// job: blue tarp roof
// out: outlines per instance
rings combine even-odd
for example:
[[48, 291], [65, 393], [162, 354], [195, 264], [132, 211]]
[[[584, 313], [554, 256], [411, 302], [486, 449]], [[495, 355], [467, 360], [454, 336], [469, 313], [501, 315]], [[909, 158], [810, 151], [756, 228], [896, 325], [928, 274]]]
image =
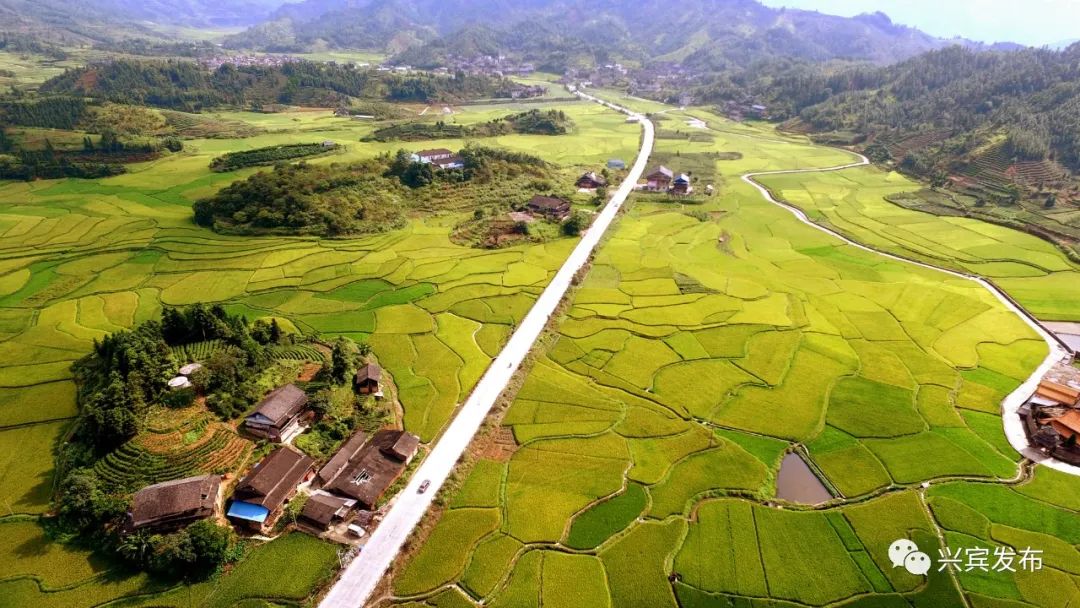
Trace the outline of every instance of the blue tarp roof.
[[241, 501], [234, 501], [227, 512], [227, 516], [261, 523], [265, 521], [269, 514], [269, 510], [261, 505], [254, 504]]

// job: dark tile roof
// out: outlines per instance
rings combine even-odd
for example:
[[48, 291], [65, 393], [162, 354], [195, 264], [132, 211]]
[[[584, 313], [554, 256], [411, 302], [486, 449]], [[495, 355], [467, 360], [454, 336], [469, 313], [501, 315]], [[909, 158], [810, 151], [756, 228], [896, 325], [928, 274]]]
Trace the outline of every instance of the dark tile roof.
[[374, 507], [387, 488], [399, 477], [406, 467], [406, 462], [386, 453], [394, 453], [395, 447], [405, 432], [398, 430], [385, 430], [375, 433], [362, 449], [355, 453], [345, 468], [325, 489], [332, 492], [355, 499], [366, 508]]
[[329, 526], [332, 522], [336, 513], [345, 505], [346, 499], [341, 498], [324, 494], [313, 494], [308, 499], [301, 513], [301, 517], [317, 524], [323, 527]]
[[292, 384], [287, 384], [269, 393], [260, 403], [255, 412], [267, 418], [276, 426], [288, 421], [304, 408], [308, 401], [308, 396], [303, 390]]
[[217, 500], [220, 483], [220, 477], [216, 475], [204, 475], [164, 482], [145, 487], [135, 493], [131, 512], [132, 526], [137, 528], [174, 518], [189, 516], [193, 517], [206, 516], [213, 512]]
[[382, 369], [377, 365], [372, 363], [368, 363], [357, 370], [356, 375], [356, 381], [361, 382], [367, 380], [379, 381], [381, 378]]
[[357, 452], [363, 447], [368, 437], [366, 433], [358, 430], [354, 435], [344, 442], [338, 450], [319, 470], [317, 476], [320, 483], [325, 486], [333, 481], [341, 472]]
[[535, 195], [528, 203], [528, 207], [548, 211], [556, 211], [569, 209], [570, 203], [559, 198], [540, 195]]
[[311, 458], [288, 447], [284, 446], [275, 450], [256, 465], [239, 483], [234, 494], [235, 499], [263, 506], [272, 511], [278, 508], [293, 490], [303, 479], [314, 463]]
[[587, 172], [582, 175], [578, 178], [578, 183], [585, 181], [596, 183], [601, 185], [605, 185], [607, 183], [605, 178], [601, 175], [594, 172]]
[[402, 431], [393, 443], [382, 449], [383, 453], [399, 460], [404, 461], [411, 459], [417, 452], [419, 445], [419, 439], [416, 435]]

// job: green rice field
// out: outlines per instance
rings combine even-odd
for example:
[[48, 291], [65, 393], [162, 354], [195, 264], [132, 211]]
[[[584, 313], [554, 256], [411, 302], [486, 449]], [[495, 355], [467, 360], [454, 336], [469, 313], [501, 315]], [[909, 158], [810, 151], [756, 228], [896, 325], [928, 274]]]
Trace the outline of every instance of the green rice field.
[[1070, 260], [1051, 243], [1034, 236], [971, 218], [937, 216], [900, 207], [885, 200], [885, 196], [918, 189], [918, 185], [898, 173], [886, 173], [876, 168], [867, 167], [829, 173], [765, 176], [760, 180], [784, 200], [801, 208], [813, 219], [833, 227], [861, 243], [908, 257], [992, 279], [1038, 317], [1047, 320], [1080, 320], [1080, 265]]
[[[852, 162], [852, 156], [752, 125], [734, 125], [702, 110], [665, 112], [655, 154], [677, 172], [683, 162], [709, 167], [717, 195], [680, 201], [640, 195], [613, 227], [548, 346], [539, 356], [501, 422], [517, 441], [513, 453], [481, 458], [453, 495], [430, 537], [394, 575], [394, 598], [380, 605], [441, 606], [451, 589], [458, 604], [524, 607], [561, 605], [629, 607], [830, 606], [1068, 606], [1080, 601], [1079, 479], [1041, 467], [1026, 477], [1002, 430], [998, 403], [1046, 357], [1046, 345], [978, 284], [857, 249], [799, 222], [738, 179], [745, 172], [835, 166]], [[1072, 267], [1048, 244], [1003, 228], [919, 215], [931, 235], [920, 251], [950, 260], [949, 265], [992, 276], [1040, 315], [1054, 317], [1080, 302]], [[864, 168], [830, 173], [770, 177], [764, 181], [796, 205], [827, 208], [829, 221], [883, 249], [910, 237], [908, 212], [880, 200], [883, 193], [914, 186]], [[942, 547], [1038, 547], [1053, 555], [1040, 572], [939, 572], [917, 577], [889, 563], [888, 546], [907, 537], [936, 560]], [[834, 499], [814, 509], [776, 499], [776, 474], [783, 455], [799, 445], [814, 468], [836, 492]], [[1009, 277], [986, 271], [991, 255], [1042, 273], [1028, 283], [1059, 308], [1042, 306]], [[569, 567], [574, 567], [572, 590], [559, 587]], [[690, 115], [707, 121], [708, 130], [685, 125]]]
[[[53, 447], [63, 439], [77, 410], [70, 366], [106, 334], [157, 316], [162, 307], [215, 302], [250, 318], [277, 317], [307, 335], [347, 336], [368, 342], [396, 385], [406, 427], [427, 442], [435, 438], [577, 241], [568, 237], [492, 251], [455, 245], [448, 237], [463, 214], [417, 215], [401, 230], [355, 239], [225, 237], [193, 225], [191, 202], [255, 171], [215, 174], [208, 167], [210, 159], [222, 153], [279, 144], [332, 139], [346, 147], [342, 152], [313, 162], [343, 162], [394, 151], [409, 144], [368, 144], [358, 141], [375, 126], [319, 110], [268, 114], [230, 112], [217, 115], [264, 131], [247, 139], [187, 139], [183, 152], [131, 167], [128, 174], [101, 180], [59, 180], [0, 183], [0, 363], [0, 526], [5, 526], [0, 562], [0, 606], [97, 606], [120, 600], [122, 605], [215, 606], [293, 604], [303, 601], [336, 565], [335, 548], [304, 536], [290, 536], [259, 547], [228, 574], [204, 584], [173, 588], [101, 560], [76, 546], [48, 541], [35, 516], [49, 512], [53, 486]], [[596, 104], [564, 103], [550, 106], [565, 110], [579, 124], [574, 133], [558, 137], [504, 136], [483, 143], [535, 154], [569, 169], [598, 168], [610, 157], [631, 158], [636, 152], [640, 128]], [[447, 120], [482, 121], [514, 111], [511, 105], [468, 107]], [[285, 563], [291, 574], [267, 586], [259, 581], [267, 571], [280, 572]], [[311, 358], [312, 352], [281, 349], [274, 357], [285, 360]], [[435, 141], [421, 146], [461, 148], [463, 141]]]

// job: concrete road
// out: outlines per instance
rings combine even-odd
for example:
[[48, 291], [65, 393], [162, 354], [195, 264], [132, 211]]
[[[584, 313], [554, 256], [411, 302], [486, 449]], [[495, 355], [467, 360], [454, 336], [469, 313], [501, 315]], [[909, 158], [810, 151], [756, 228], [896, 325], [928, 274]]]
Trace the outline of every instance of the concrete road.
[[[579, 96], [628, 114], [642, 125], [643, 133], [638, 157], [625, 179], [546, 288], [481, 379], [464, 405], [399, 496], [358, 557], [351, 562], [321, 604], [321, 608], [360, 608], [367, 602], [372, 592], [399, 552], [402, 545], [417, 525], [476, 433], [484, 419], [535, 342], [567, 291], [575, 274], [583, 267], [645, 170], [654, 142], [653, 124], [643, 116], [577, 91]], [[431, 480], [426, 493], [418, 494], [418, 487], [425, 480]]]

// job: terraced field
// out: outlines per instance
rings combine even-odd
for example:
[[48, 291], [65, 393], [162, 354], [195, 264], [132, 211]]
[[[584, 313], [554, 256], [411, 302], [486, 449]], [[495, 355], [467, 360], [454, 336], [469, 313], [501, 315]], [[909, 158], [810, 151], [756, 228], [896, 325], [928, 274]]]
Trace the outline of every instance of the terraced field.
[[[69, 366], [107, 333], [156, 316], [162, 306], [220, 302], [233, 312], [285, 319], [304, 332], [366, 339], [397, 385], [406, 427], [428, 441], [436, 435], [575, 243], [571, 238], [499, 250], [479, 250], [452, 244], [448, 235], [461, 216], [453, 214], [413, 218], [406, 229], [361, 239], [249, 238], [220, 236], [191, 224], [191, 201], [253, 171], [222, 175], [209, 172], [209, 159], [223, 152], [281, 143], [333, 139], [347, 145], [346, 152], [317, 162], [367, 157], [401, 146], [358, 143], [371, 126], [319, 111], [272, 115], [232, 113], [227, 116], [268, 129], [269, 133], [242, 140], [191, 140], [183, 153], [134, 167], [130, 174], [99, 181], [48, 181], [0, 184], [0, 376], [0, 525], [19, 525], [25, 542], [3, 544], [0, 561], [10, 563], [46, 544], [41, 527], [25, 518], [47, 512], [52, 491], [53, 445], [63, 437], [76, 410]], [[121, 597], [163, 591], [153, 581], [124, 574], [81, 550], [48, 549], [26, 570], [0, 572], [0, 605], [93, 606]], [[129, 445], [101, 462], [101, 473], [131, 486], [243, 461], [247, 449], [230, 429], [213, 421], [178, 423], [146, 436], [147, 445]], [[493, 144], [539, 154], [559, 164], [600, 166], [610, 156], [630, 157], [637, 148], [638, 127], [595, 105], [563, 104], [581, 127], [573, 134], [554, 138], [501, 136]], [[233, 572], [203, 591], [177, 591], [154, 597], [153, 606], [231, 605], [245, 598], [302, 600], [325, 574], [334, 549], [303, 538], [299, 549], [317, 557], [316, 564], [285, 582], [282, 591], [258, 590], [256, 571]], [[456, 120], [483, 120], [515, 109], [471, 108]], [[301, 359], [313, 354], [301, 349], [280, 349], [278, 359]], [[257, 550], [268, 559], [283, 560], [289, 548]], [[214, 348], [208, 343], [186, 347], [203, 355]], [[190, 442], [182, 451], [170, 443], [179, 438]], [[431, 143], [459, 148], [461, 140]]]
[[[693, 206], [649, 196], [637, 200], [599, 251], [547, 351], [540, 355], [495, 433], [515, 438], [513, 449], [484, 450], [458, 490], [452, 492], [431, 536], [394, 575], [392, 604], [404, 606], [597, 606], [658, 608], [666, 606], [1065, 606], [1079, 598], [1076, 501], [1080, 480], [1039, 467], [1028, 480], [1003, 434], [998, 402], [1041, 362], [1047, 347], [1027, 326], [976, 284], [851, 247], [800, 222], [736, 178], [746, 171], [834, 166], [852, 162], [848, 155], [694, 111], [715, 128], [659, 138], [657, 153], [678, 172], [678, 158], [701, 159], [717, 152], [739, 151], [742, 158], [714, 161], [718, 194]], [[892, 567], [886, 552], [891, 541], [909, 537], [936, 560], [939, 547], [995, 546], [1055, 548], [1059, 561], [1037, 573], [932, 573], [924, 579]], [[784, 453], [800, 445], [838, 496], [817, 510], [776, 500], [776, 472]], [[780, 177], [771, 182], [785, 197], [830, 200], [828, 184], [863, 170], [847, 170], [835, 174]], [[1005, 230], [996, 237], [1029, 260], [1057, 260], [1052, 249]], [[669, 111], [663, 128], [688, 116]]]
[[897, 173], [885, 173], [875, 168], [869, 167], [831, 173], [763, 176], [760, 181], [784, 200], [801, 208], [814, 220], [825, 223], [864, 244], [907, 257], [991, 278], [1035, 315], [1046, 320], [1080, 320], [1080, 266], [1070, 260], [1049, 242], [1018, 231], [967, 218], [937, 216], [899, 207], [886, 201], [883, 197], [901, 192], [919, 189], [918, 185]]

